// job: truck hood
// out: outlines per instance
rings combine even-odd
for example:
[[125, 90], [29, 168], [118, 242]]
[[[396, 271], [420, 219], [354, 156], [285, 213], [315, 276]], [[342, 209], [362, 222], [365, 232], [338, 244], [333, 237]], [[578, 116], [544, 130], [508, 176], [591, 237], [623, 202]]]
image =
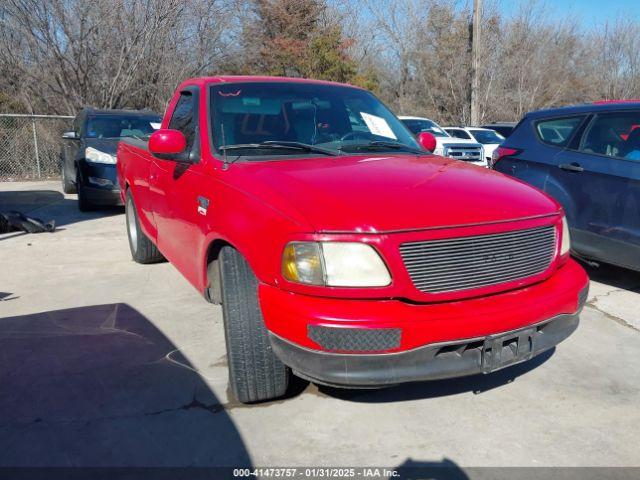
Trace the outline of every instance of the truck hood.
[[359, 156], [238, 163], [231, 168], [242, 176], [246, 187], [263, 201], [282, 211], [283, 205], [300, 215], [318, 232], [385, 232], [498, 222], [552, 214], [559, 211], [560, 206], [543, 192], [497, 172], [451, 159], [432, 155], [426, 156], [394, 155], [366, 157]]

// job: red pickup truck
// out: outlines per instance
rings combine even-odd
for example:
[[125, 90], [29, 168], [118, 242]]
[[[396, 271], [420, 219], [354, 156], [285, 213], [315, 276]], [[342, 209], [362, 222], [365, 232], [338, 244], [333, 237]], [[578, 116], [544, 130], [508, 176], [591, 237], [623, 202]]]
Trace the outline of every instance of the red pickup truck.
[[504, 175], [456, 160], [430, 155], [435, 143], [428, 132], [415, 137], [371, 92], [352, 86], [312, 80], [262, 77], [214, 77], [189, 80], [180, 85], [170, 103], [160, 128], [146, 141], [131, 138], [118, 143], [117, 165], [132, 256], [136, 262], [150, 263], [168, 259], [211, 303], [222, 304], [231, 388], [240, 402], [253, 402], [283, 396], [292, 373], [314, 382], [341, 387], [364, 388], [490, 372], [529, 359], [561, 342], [575, 330], [588, 292], [588, 279], [582, 268], [569, 257], [570, 239], [561, 206], [544, 193]]

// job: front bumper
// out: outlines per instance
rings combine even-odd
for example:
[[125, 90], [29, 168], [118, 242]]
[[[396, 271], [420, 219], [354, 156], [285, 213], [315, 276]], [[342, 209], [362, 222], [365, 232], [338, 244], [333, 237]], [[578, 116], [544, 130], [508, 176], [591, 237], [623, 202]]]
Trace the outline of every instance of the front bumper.
[[91, 163], [85, 160], [78, 163], [79, 171], [82, 180], [83, 192], [89, 202], [95, 205], [108, 206], [123, 205], [117, 176], [116, 165]]
[[488, 373], [526, 361], [558, 344], [576, 330], [579, 322], [579, 311], [574, 314], [563, 314], [533, 326], [485, 337], [430, 345], [405, 352], [381, 354], [344, 354], [316, 351], [295, 345], [275, 335], [270, 333], [271, 345], [276, 355], [298, 375], [313, 382], [337, 387], [368, 388], [395, 385], [401, 383], [457, 377], [481, 373]]
[[86, 197], [92, 204], [104, 206], [120, 206], [124, 205], [121, 197], [119, 188], [109, 189], [105, 188], [83, 187], [83, 192]]
[[[315, 297], [288, 292], [260, 283], [259, 292], [261, 308], [274, 351], [282, 361], [302, 376], [320, 383], [342, 386], [379, 386], [419, 380], [453, 377], [492, 371], [530, 358], [552, 347], [570, 335], [578, 325], [579, 314], [587, 298], [589, 277], [574, 260], [570, 260], [546, 280], [519, 289], [468, 299], [427, 304], [417, 304], [393, 299], [357, 300]], [[490, 355], [484, 353], [491, 348], [497, 348], [501, 337], [506, 343], [505, 348], [514, 348], [513, 336], [518, 337], [516, 357], [512, 358], [499, 347], [499, 354], [504, 361], [486, 363]]]

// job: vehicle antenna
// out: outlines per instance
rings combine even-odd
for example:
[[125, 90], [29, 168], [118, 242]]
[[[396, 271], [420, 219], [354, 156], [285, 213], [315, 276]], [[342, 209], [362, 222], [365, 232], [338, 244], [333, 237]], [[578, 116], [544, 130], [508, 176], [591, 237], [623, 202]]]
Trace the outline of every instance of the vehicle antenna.
[[225, 123], [221, 122], [221, 128], [222, 142], [224, 147], [223, 152], [223, 170], [227, 170], [229, 165], [228, 162], [227, 155], [226, 142], [225, 135], [224, 124]]

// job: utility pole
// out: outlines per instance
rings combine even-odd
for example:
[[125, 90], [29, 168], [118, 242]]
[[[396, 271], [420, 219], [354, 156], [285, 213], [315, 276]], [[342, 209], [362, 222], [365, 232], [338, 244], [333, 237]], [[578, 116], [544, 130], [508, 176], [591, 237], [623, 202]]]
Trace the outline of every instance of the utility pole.
[[478, 87], [478, 77], [479, 57], [481, 30], [482, 8], [482, 0], [474, 0], [472, 24], [472, 51], [471, 82], [470, 122], [472, 126], [478, 126], [479, 122]]

